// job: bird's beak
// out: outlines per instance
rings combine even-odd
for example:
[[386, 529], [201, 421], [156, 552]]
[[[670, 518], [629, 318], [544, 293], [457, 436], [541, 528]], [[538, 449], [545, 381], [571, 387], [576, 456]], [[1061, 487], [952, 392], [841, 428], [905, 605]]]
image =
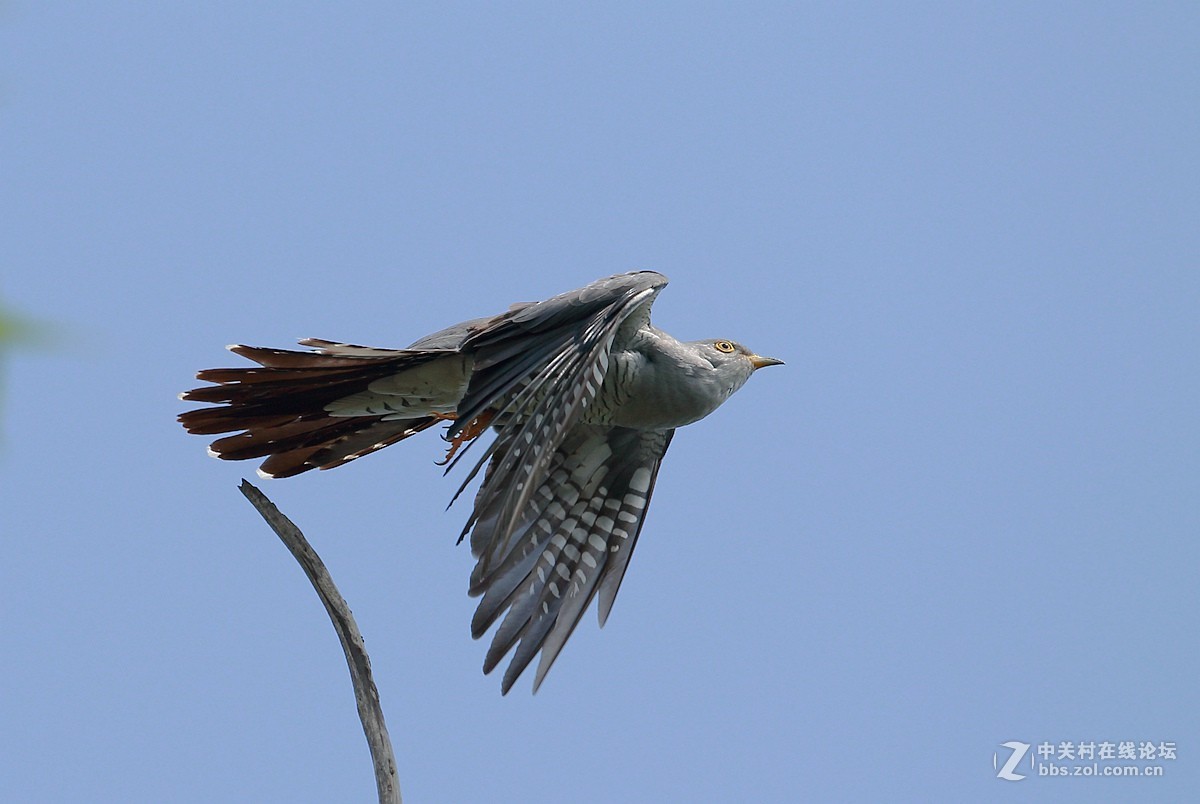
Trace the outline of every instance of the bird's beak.
[[756, 355], [750, 355], [750, 362], [755, 370], [768, 366], [785, 365], [784, 361], [775, 358]]

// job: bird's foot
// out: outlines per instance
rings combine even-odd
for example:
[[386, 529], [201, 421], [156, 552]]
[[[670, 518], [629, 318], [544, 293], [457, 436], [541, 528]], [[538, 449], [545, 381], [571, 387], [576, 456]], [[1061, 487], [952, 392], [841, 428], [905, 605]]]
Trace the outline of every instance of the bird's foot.
[[[473, 440], [486, 431], [494, 416], [494, 412], [486, 411], [473, 419], [457, 434], [448, 440], [450, 445], [444, 458], [440, 461], [434, 462], [440, 466], [445, 466], [451, 461], [464, 444]], [[439, 415], [439, 417], [452, 420], [456, 417], [451, 415]]]

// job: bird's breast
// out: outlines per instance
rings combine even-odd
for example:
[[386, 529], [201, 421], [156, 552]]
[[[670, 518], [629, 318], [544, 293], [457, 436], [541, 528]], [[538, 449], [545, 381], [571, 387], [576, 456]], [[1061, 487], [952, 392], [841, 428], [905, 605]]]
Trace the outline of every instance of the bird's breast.
[[586, 418], [591, 423], [612, 425], [634, 429], [657, 430], [671, 429], [695, 422], [715, 410], [728, 395], [710, 386], [704, 373], [687, 366], [661, 362], [641, 351], [622, 351], [613, 353], [608, 372]]

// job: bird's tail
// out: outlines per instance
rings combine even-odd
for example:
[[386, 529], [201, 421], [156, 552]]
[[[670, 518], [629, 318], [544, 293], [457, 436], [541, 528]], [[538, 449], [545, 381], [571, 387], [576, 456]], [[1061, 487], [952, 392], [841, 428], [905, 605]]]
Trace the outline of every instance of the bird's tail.
[[384, 411], [377, 415], [332, 415], [325, 407], [332, 402], [366, 390], [372, 382], [420, 366], [447, 354], [441, 350], [384, 350], [311, 339], [300, 342], [318, 351], [299, 351], [232, 345], [230, 351], [254, 361], [259, 367], [207, 369], [196, 374], [198, 379], [216, 384], [181, 393], [180, 399], [219, 405], [185, 412], [177, 418], [188, 432], [202, 435], [237, 433], [212, 441], [209, 453], [222, 459], [239, 460], [266, 457], [258, 472], [267, 477], [289, 477], [315, 468], [330, 469], [427, 429], [448, 417], [416, 410], [410, 418]]

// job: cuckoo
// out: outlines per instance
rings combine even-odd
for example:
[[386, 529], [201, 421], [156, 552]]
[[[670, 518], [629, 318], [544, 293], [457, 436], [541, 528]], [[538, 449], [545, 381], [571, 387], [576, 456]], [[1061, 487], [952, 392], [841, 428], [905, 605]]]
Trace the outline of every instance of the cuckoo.
[[535, 693], [589, 604], [597, 597], [600, 626], [606, 622], [639, 535], [661, 462], [676, 429], [710, 415], [762, 367], [782, 364], [728, 339], [680, 341], [650, 324], [650, 306], [669, 280], [658, 272], [642, 271], [609, 277], [541, 302], [517, 303], [499, 315], [467, 321], [422, 338], [405, 349], [374, 348], [316, 339], [301, 340], [302, 351], [233, 345], [227, 348], [258, 366], [203, 370], [196, 377], [213, 384], [181, 394], [181, 399], [214, 405], [185, 412], [178, 419], [191, 434], [230, 434], [211, 442], [210, 455], [231, 460], [265, 458], [258, 473], [275, 479], [335, 467], [446, 422], [447, 471], [468, 453], [469, 442], [491, 428], [496, 435], [467, 474], [454, 498], [487, 466], [460, 541], [468, 535], [475, 562], [468, 594], [481, 598], [470, 627], [476, 639], [501, 620], [483, 661], [487, 674], [515, 649], [500, 686], [505, 694], [540, 651], [533, 687]]

